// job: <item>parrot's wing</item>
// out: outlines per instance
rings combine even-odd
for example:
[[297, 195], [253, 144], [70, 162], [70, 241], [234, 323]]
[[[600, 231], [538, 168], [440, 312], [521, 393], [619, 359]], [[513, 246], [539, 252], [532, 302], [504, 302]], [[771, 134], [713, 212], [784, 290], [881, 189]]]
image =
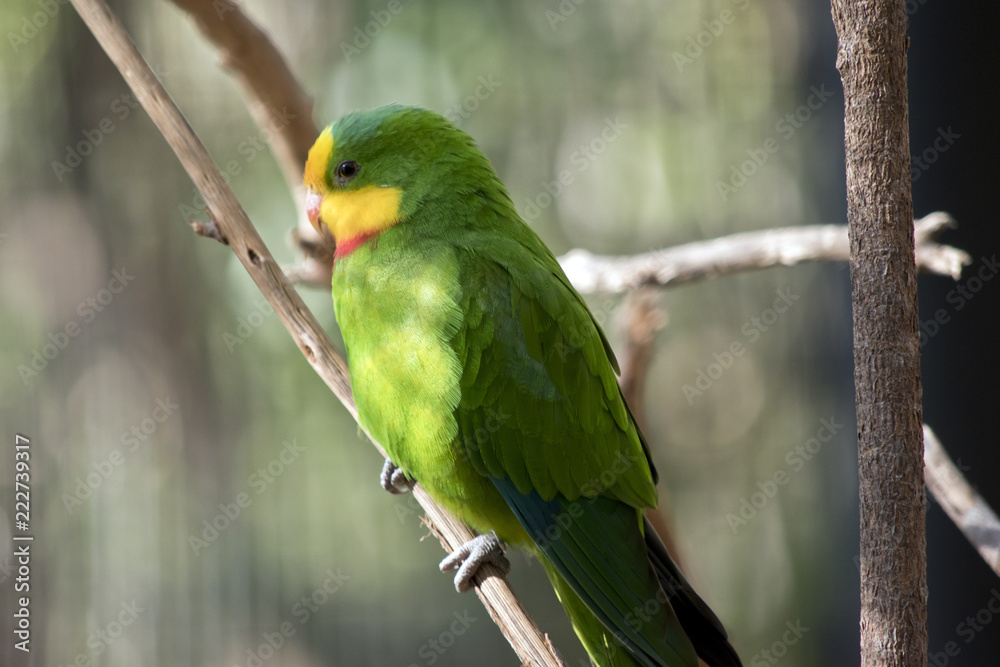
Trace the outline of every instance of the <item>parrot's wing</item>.
[[656, 492], [646, 450], [617, 383], [606, 340], [595, 320], [548, 251], [525, 251], [515, 240], [493, 240], [489, 257], [471, 251], [461, 260], [464, 322], [453, 343], [463, 369], [460, 404], [455, 413], [465, 453], [480, 473], [491, 479], [545, 558], [591, 612], [643, 664], [697, 665], [694, 650], [663, 591], [645, 550], [640, 508], [656, 504]]
[[509, 479], [521, 494], [535, 492], [546, 501], [559, 494], [572, 502], [581, 496], [605, 495], [637, 508], [657, 505], [655, 485], [647, 451], [619, 388], [604, 335], [577, 293], [572, 289], [555, 259], [546, 249], [530, 251], [514, 239], [492, 239], [490, 255], [483, 256], [471, 248], [460, 252], [464, 320], [452, 343], [462, 367], [460, 404], [455, 412], [467, 456], [483, 476]]

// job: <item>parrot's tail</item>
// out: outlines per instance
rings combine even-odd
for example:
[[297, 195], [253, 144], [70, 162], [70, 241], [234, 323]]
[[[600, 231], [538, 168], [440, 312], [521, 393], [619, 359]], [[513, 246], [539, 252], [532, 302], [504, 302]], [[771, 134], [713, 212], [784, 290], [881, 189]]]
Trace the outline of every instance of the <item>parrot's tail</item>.
[[[702, 664], [711, 667], [742, 667], [740, 659], [728, 641], [725, 629], [710, 608], [702, 601], [673, 562], [651, 525], [646, 520], [644, 533], [648, 559], [662, 589], [654, 600], [669, 604], [694, 647]], [[614, 633], [599, 620], [556, 569], [544, 556], [538, 553], [538, 559], [542, 563], [578, 637], [597, 667], [649, 667], [650, 655], [635, 656], [619, 642]], [[630, 622], [642, 626], [644, 614], [653, 615], [656, 609], [636, 609]]]
[[631, 654], [597, 618], [544, 556], [538, 553], [538, 559], [543, 565], [557, 595], [571, 621], [574, 630], [596, 667], [643, 667], [643, 663], [638, 662]]
[[685, 632], [693, 644], [700, 659], [712, 667], [741, 667], [741, 661], [730, 643], [723, 625], [709, 607], [699, 597], [673, 562], [649, 521], [644, 519], [644, 533], [648, 557], [662, 588]]

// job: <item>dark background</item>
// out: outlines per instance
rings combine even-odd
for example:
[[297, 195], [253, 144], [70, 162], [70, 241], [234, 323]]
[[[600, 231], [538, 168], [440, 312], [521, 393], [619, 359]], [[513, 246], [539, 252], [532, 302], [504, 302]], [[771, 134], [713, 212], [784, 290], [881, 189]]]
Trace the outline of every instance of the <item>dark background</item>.
[[[913, 184], [914, 207], [917, 215], [940, 209], [953, 213], [960, 225], [943, 239], [968, 251], [975, 261], [962, 278], [967, 281], [983, 264], [981, 257], [994, 258], [1000, 243], [1000, 232], [991, 204], [998, 177], [997, 160], [1000, 138], [992, 109], [1000, 102], [1000, 87], [986, 83], [1000, 77], [1000, 54], [993, 43], [1000, 12], [994, 4], [969, 15], [969, 5], [927, 2], [911, 16], [910, 97], [911, 148], [929, 146], [939, 127], [951, 127], [962, 136], [941, 160], [942, 168], [931, 167]], [[919, 283], [921, 320], [931, 319], [938, 308], [945, 308], [953, 317], [923, 348], [924, 420], [933, 427], [955, 461], [961, 461], [965, 474], [992, 507], [1000, 506], [1000, 487], [995, 479], [1000, 468], [997, 430], [991, 418], [996, 414], [1000, 365], [997, 342], [1000, 291], [994, 279], [984, 283], [983, 289], [958, 312], [946, 297], [955, 286], [948, 281], [924, 276]], [[948, 664], [991, 664], [1000, 653], [1000, 619], [996, 618], [971, 640], [968, 630], [957, 630], [958, 624], [980, 612], [999, 588], [997, 579], [934, 501], [928, 507], [928, 564], [930, 652], [941, 653], [948, 641], [956, 641], [962, 652]]]

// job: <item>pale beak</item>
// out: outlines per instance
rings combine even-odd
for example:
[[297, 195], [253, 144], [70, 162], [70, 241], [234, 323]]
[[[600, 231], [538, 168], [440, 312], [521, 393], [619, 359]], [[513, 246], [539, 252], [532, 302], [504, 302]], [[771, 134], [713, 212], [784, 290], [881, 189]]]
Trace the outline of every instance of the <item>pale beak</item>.
[[322, 200], [322, 196], [310, 189], [307, 189], [306, 206], [307, 217], [314, 228], [321, 234], [323, 233], [320, 223], [320, 212]]

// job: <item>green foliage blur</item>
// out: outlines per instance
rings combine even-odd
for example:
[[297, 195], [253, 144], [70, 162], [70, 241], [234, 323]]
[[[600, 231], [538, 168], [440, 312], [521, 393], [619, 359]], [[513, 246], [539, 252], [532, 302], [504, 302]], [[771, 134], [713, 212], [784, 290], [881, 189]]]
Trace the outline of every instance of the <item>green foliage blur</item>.
[[[48, 0], [13, 0], [0, 6], [0, 370], [0, 416], [7, 441], [22, 433], [32, 441], [32, 663], [36, 665], [515, 665], [516, 658], [473, 595], [460, 596], [436, 567], [443, 554], [409, 498], [386, 495], [377, 482], [382, 461], [300, 353], [229, 249], [191, 234], [187, 221], [206, 218], [204, 207], [177, 161], [70, 5]], [[441, 2], [249, 1], [242, 6], [266, 28], [315, 100], [321, 126], [349, 110], [397, 102], [436, 108], [471, 133], [496, 166], [520, 212], [558, 254], [575, 247], [623, 255], [767, 227], [823, 222], [820, 203], [841, 187], [841, 94], [835, 71], [809, 69], [817, 48], [831, 49], [829, 26], [815, 28], [813, 8], [787, 0]], [[815, 265], [748, 274], [662, 292], [659, 302], [670, 322], [660, 334], [646, 389], [647, 432], [661, 476], [662, 509], [692, 580], [726, 624], [747, 665], [779, 655], [783, 666], [832, 664], [856, 656], [856, 495], [847, 268]], [[190, 20], [174, 4], [113, 2], [138, 46], [218, 162], [273, 254], [287, 265], [298, 259], [287, 237], [295, 222], [295, 203], [238, 87]], [[512, 583], [571, 666], [587, 662], [538, 565], [514, 554]], [[0, 458], [3, 664], [21, 664], [12, 635], [13, 458], [5, 441]], [[622, 342], [622, 296], [588, 298], [617, 346]], [[328, 291], [303, 290], [306, 302], [338, 341]]]

